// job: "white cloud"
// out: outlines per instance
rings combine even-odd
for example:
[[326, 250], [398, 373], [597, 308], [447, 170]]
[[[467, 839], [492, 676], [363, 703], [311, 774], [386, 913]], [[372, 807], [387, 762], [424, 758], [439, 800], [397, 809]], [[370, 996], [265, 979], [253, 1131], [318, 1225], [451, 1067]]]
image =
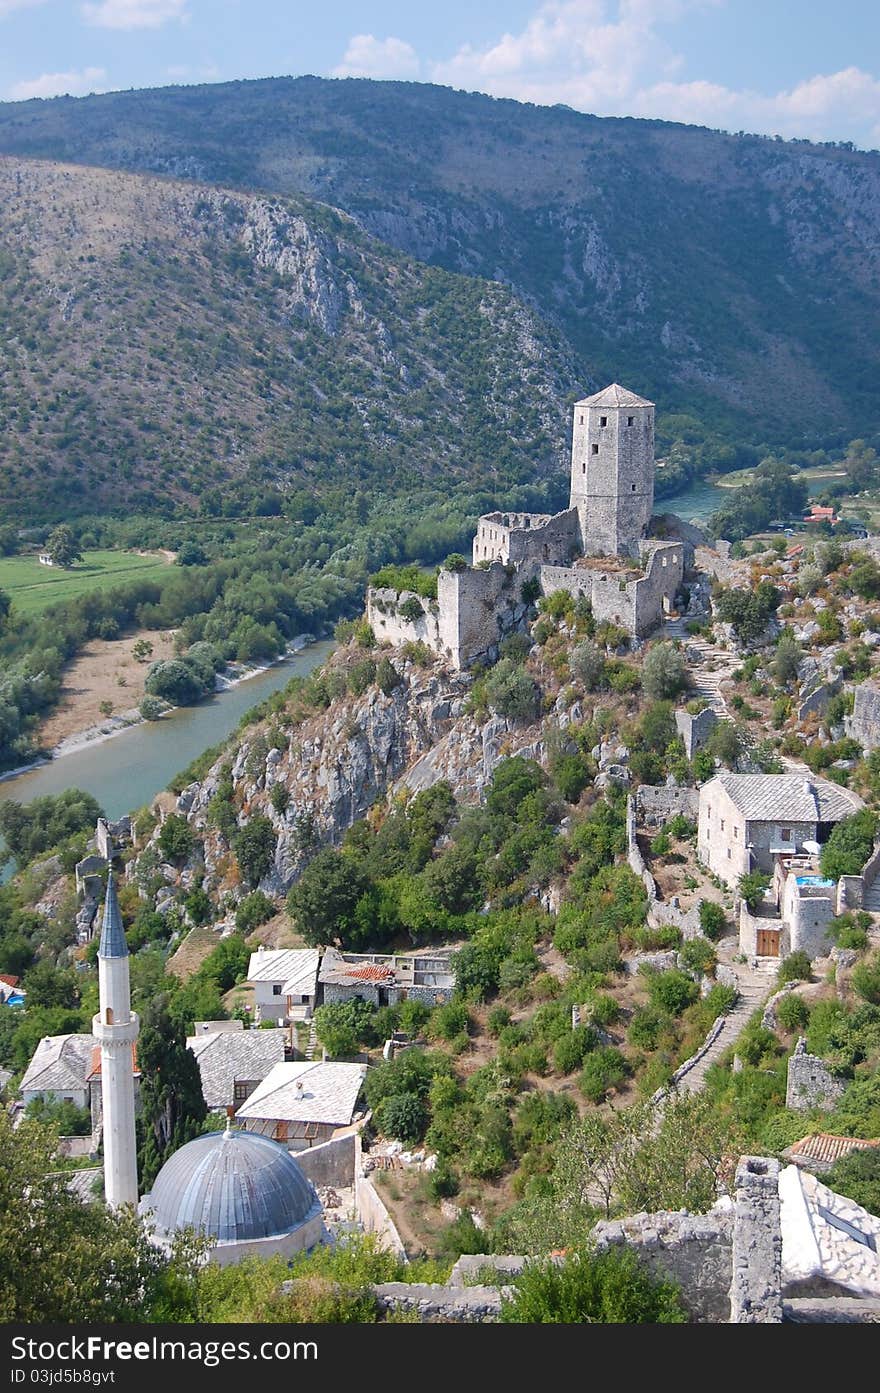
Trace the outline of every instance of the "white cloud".
[[451, 59], [427, 65], [430, 81], [546, 105], [561, 103], [596, 114], [641, 116], [819, 140], [850, 139], [860, 144], [880, 144], [880, 81], [858, 67], [809, 77], [791, 89], [768, 94], [734, 89], [704, 80], [680, 81], [683, 61], [661, 29], [685, 18], [688, 12], [717, 5], [722, 0], [544, 0], [520, 32], [506, 33], [484, 49], [465, 44]]
[[392, 36], [381, 41], [371, 34], [361, 34], [351, 37], [341, 63], [330, 74], [335, 77], [359, 77], [393, 79], [414, 79], [419, 76], [420, 64], [415, 49], [407, 42]]
[[18, 82], [9, 91], [10, 100], [25, 100], [33, 98], [48, 98], [64, 94], [75, 96], [105, 90], [107, 74], [105, 69], [97, 67], [89, 67], [80, 71], [45, 73], [34, 79]]
[[95, 0], [80, 7], [86, 22], [93, 26], [118, 30], [132, 30], [158, 28], [170, 21], [186, 19], [186, 0]]

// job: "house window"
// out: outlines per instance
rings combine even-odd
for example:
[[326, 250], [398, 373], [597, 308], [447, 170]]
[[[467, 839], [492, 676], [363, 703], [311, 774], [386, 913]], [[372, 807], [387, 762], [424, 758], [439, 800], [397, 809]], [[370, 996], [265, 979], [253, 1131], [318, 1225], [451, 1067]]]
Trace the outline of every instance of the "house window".
[[245, 1101], [249, 1095], [249, 1089], [246, 1081], [236, 1081], [234, 1083], [234, 1101], [239, 1102]]
[[635, 492], [637, 487], [635, 483], [633, 483], [632, 486], [632, 492]]
[[586, 472], [586, 461], [584, 461], [582, 467], [582, 473], [585, 474]]
[[582, 413], [579, 418], [579, 424], [582, 426], [584, 423], [584, 417]]
[[727, 847], [727, 859], [731, 859], [731, 849]]
[[666, 569], [668, 562], [668, 560], [666, 556], [662, 556], [662, 567]]
[[725, 828], [725, 820], [721, 818], [720, 823], [720, 830], [723, 832]]
[[592, 455], [598, 455], [599, 451], [599, 447], [597, 443], [594, 443], [591, 448], [592, 448]]
[[781, 828], [781, 837], [782, 841], [787, 842], [791, 841], [791, 828]]
[[627, 426], [632, 427], [634, 423], [634, 416], [627, 416]]
[[600, 419], [600, 427], [607, 427], [607, 417], [603, 415]]
[[738, 839], [738, 828], [735, 826], [733, 830], [734, 840]]
[[278, 983], [272, 985], [272, 990], [273, 996], [280, 996], [282, 993], [282, 984]]

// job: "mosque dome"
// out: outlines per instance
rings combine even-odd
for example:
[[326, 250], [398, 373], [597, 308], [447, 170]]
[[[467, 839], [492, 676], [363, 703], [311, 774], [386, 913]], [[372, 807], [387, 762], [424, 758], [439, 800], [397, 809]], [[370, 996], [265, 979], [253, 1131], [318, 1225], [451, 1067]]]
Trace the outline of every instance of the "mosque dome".
[[188, 1225], [222, 1246], [276, 1238], [313, 1223], [322, 1214], [319, 1198], [294, 1158], [284, 1146], [258, 1134], [229, 1129], [200, 1136], [177, 1150], [162, 1167], [141, 1207], [160, 1235], [168, 1237]]

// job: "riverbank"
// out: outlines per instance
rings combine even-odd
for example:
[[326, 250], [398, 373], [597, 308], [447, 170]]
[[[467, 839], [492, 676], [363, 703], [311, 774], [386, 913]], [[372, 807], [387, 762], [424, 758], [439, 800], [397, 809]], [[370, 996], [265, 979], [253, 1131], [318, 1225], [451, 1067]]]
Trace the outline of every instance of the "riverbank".
[[[83, 752], [94, 746], [103, 744], [145, 723], [137, 705], [99, 721], [71, 731], [48, 750], [45, 755], [15, 769], [0, 774], [0, 783], [9, 781], [67, 756]], [[303, 634], [297, 636], [276, 659], [257, 665], [229, 664], [230, 675], [218, 675], [215, 695], [228, 692], [272, 670], [290, 662], [307, 647], [319, 641], [313, 634]], [[181, 708], [171, 707], [157, 719], [162, 721], [176, 714]], [[42, 746], [46, 748], [45, 732], [54, 718], [53, 714], [41, 728]], [[155, 654], [154, 658], [172, 656], [172, 646], [167, 653]], [[145, 664], [140, 693], [141, 698], [148, 665]], [[126, 643], [131, 644], [138, 635], [131, 635]], [[173, 634], [161, 636], [170, 640], [173, 646]], [[110, 646], [104, 642], [103, 648]]]

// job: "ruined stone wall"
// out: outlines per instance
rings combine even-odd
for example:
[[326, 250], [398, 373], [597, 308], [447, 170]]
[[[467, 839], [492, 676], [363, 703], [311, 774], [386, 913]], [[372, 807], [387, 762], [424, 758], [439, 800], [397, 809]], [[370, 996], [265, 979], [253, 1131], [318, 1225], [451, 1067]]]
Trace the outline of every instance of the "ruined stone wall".
[[693, 715], [685, 709], [677, 709], [674, 714], [676, 728], [684, 743], [686, 757], [691, 760], [696, 752], [705, 747], [717, 723], [717, 716], [709, 706], [702, 711]]
[[733, 1234], [732, 1216], [729, 1208], [717, 1207], [707, 1215], [666, 1212], [636, 1215], [625, 1219], [598, 1223], [593, 1232], [598, 1247], [633, 1245], [640, 1258], [656, 1275], [670, 1279], [679, 1286], [682, 1301], [692, 1321], [709, 1322], [725, 1322], [729, 1319]]
[[546, 562], [565, 562], [577, 551], [579, 540], [577, 512], [573, 508], [554, 515], [500, 512], [484, 515], [479, 520], [472, 551], [474, 565], [487, 560], [516, 565]]
[[[366, 618], [379, 643], [387, 642], [397, 647], [406, 642], [423, 642], [435, 652], [440, 652], [439, 615], [437, 603], [408, 591], [398, 592], [389, 588], [369, 588], [366, 593]], [[400, 612], [401, 606], [412, 600], [422, 607], [422, 617], [415, 619], [406, 619]]]
[[522, 627], [528, 610], [521, 596], [522, 585], [530, 573], [528, 567], [512, 574], [501, 564], [495, 563], [485, 569], [469, 569], [458, 572], [441, 570], [438, 576], [439, 630], [439, 649], [456, 667], [465, 668], [481, 657], [491, 659], [497, 655], [499, 644], [506, 635]]
[[681, 588], [684, 572], [684, 548], [682, 544], [673, 542], [651, 542], [642, 544], [642, 554], [648, 556], [644, 577], [634, 583], [635, 595], [635, 634], [643, 638], [661, 623], [666, 610], [671, 608], [676, 595]]
[[316, 1188], [328, 1186], [350, 1187], [355, 1183], [357, 1148], [357, 1135], [353, 1132], [349, 1134], [297, 1152], [295, 1158], [301, 1170]]
[[656, 785], [640, 785], [635, 794], [638, 813], [647, 825], [655, 825], [659, 827], [674, 815], [681, 815], [693, 821], [697, 819], [699, 808], [699, 790], [687, 787], [671, 787]]
[[847, 1086], [844, 1080], [832, 1074], [824, 1060], [806, 1052], [806, 1040], [800, 1038], [788, 1062], [786, 1098], [786, 1107], [794, 1110], [809, 1111], [816, 1108], [826, 1111], [831, 1111]]
[[782, 1319], [782, 1241], [779, 1190], [779, 1161], [766, 1157], [742, 1157], [738, 1166], [735, 1179], [735, 1203], [732, 1254], [732, 1277], [730, 1289], [730, 1322], [735, 1323], [780, 1323]]
[[783, 954], [799, 950], [805, 951], [810, 959], [823, 955], [829, 950], [828, 926], [836, 913], [836, 887], [825, 893], [803, 893], [808, 887], [798, 887], [795, 875], [788, 875], [785, 884], [782, 907], [782, 916], [786, 929], [783, 946]]

